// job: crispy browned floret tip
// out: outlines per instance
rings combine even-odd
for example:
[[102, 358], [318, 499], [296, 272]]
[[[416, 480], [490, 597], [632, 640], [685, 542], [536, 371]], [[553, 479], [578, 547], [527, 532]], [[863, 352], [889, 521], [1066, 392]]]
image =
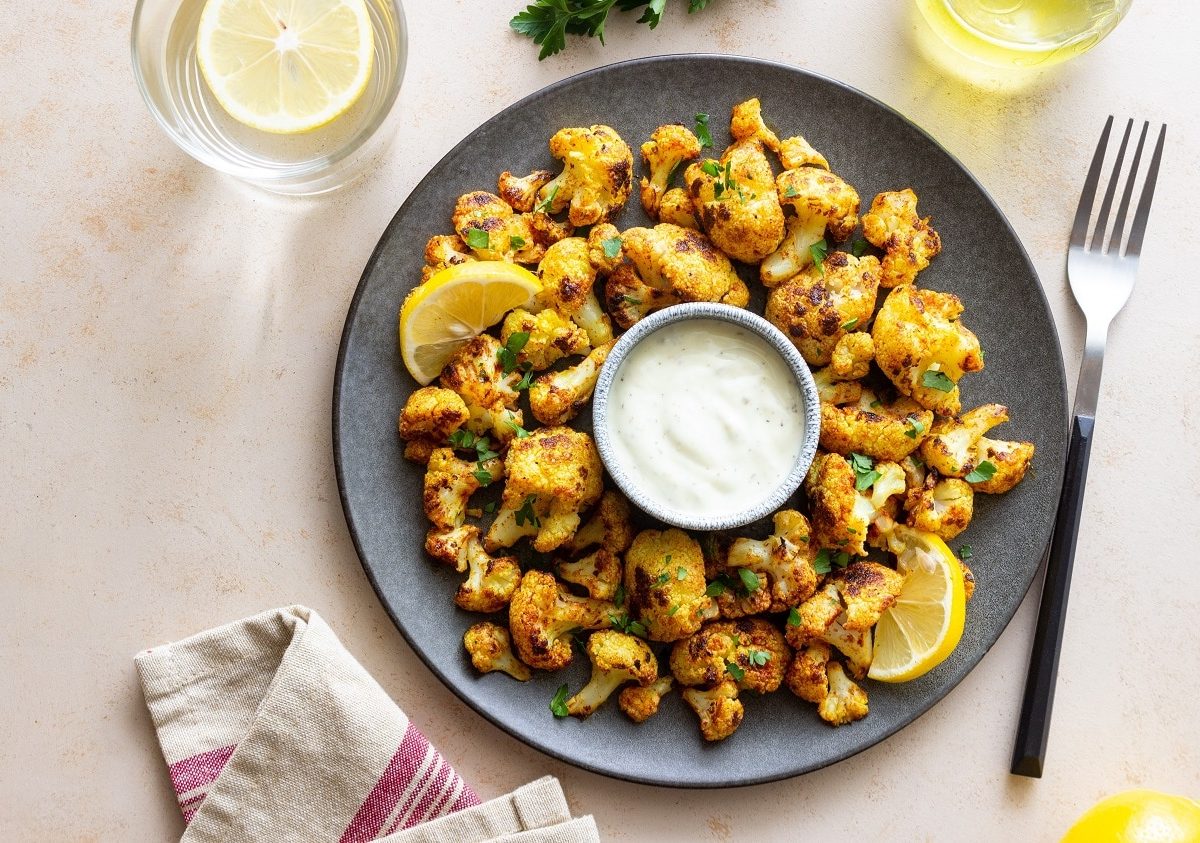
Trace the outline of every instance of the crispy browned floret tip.
[[543, 186], [554, 178], [554, 174], [547, 170], [536, 170], [527, 176], [523, 177], [518, 177], [508, 171], [502, 172], [498, 179], [498, 192], [500, 197], [516, 211], [525, 212], [533, 211], [537, 201], [537, 193]]
[[685, 688], [682, 692], [682, 697], [699, 717], [701, 734], [705, 740], [712, 742], [723, 740], [733, 734], [740, 725], [744, 715], [744, 706], [738, 698], [737, 687], [731, 682], [723, 682], [711, 689]]
[[470, 416], [466, 404], [456, 392], [439, 387], [429, 386], [417, 390], [411, 394], [398, 418], [398, 429], [400, 437], [406, 442], [404, 457], [417, 462], [427, 463], [434, 449], [445, 444], [449, 436], [465, 424]]
[[503, 627], [489, 621], [484, 621], [470, 626], [464, 634], [464, 646], [471, 658], [473, 665], [480, 673], [503, 672], [520, 681], [528, 681], [532, 676], [531, 670], [516, 657], [512, 649], [509, 631]]
[[631, 150], [613, 128], [602, 125], [595, 125], [588, 128], [564, 128], [556, 133], [549, 141], [550, 152], [563, 163], [563, 171], [541, 187], [537, 195], [538, 202], [547, 205], [550, 212], [557, 214], [565, 209], [573, 226], [582, 226], [607, 221], [623, 207], [632, 189], [633, 158]]
[[870, 210], [862, 219], [864, 236], [871, 244], [884, 250], [885, 254], [882, 263], [882, 287], [889, 288], [915, 281], [917, 273], [927, 267], [931, 259], [940, 252], [941, 244], [938, 234], [930, 225], [930, 217], [920, 218], [916, 212], [917, 198], [911, 188], [900, 191], [880, 193], [873, 200]]
[[621, 690], [618, 700], [620, 709], [634, 722], [641, 723], [658, 712], [662, 699], [670, 690], [673, 684], [673, 677], [667, 675], [659, 678], [649, 685], [645, 686], [629, 686]]
[[812, 366], [824, 366], [830, 363], [837, 344], [844, 336], [869, 321], [874, 310], [879, 280], [879, 263], [873, 256], [857, 258], [844, 252], [829, 252], [821, 267], [810, 267], [769, 292], [765, 316], [787, 336]]
[[700, 143], [693, 133], [684, 126], [675, 124], [661, 126], [653, 132], [650, 140], [642, 145], [641, 150], [647, 173], [640, 181], [640, 197], [644, 209], [651, 218], [657, 219], [664, 194], [667, 190], [672, 177], [680, 165], [698, 157], [701, 151]]

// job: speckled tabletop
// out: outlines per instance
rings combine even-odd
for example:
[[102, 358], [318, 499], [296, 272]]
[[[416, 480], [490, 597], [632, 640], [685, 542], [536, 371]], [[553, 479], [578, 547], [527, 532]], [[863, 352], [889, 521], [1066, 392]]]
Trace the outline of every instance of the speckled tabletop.
[[[1200, 575], [1193, 553], [1200, 532], [1193, 487], [1200, 470], [1200, 428], [1191, 400], [1200, 390], [1200, 290], [1189, 255], [1200, 238], [1192, 198], [1200, 187], [1200, 118], [1188, 85], [1199, 69], [1200, 18], [1185, 0], [1136, 2], [1127, 20], [1096, 50], [1013, 91], [981, 90], [947, 76], [920, 56], [908, 2], [721, 1], [692, 18], [673, 7], [657, 32], [613, 22], [607, 47], [583, 43], [544, 63], [506, 27], [514, 3], [408, 1], [412, 51], [400, 106], [407, 116], [391, 150], [365, 180], [312, 201], [276, 198], [220, 177], [180, 153], [154, 125], [133, 83], [128, 56], [129, 1], [74, 0], [49, 11], [36, 4], [9, 4], [0, 23], [0, 255], [0, 617], [0, 827], [6, 840], [168, 840], [184, 828], [133, 672], [134, 652], [270, 607], [299, 601], [319, 609], [346, 644], [486, 799], [550, 771], [562, 779], [575, 813], [593, 813], [607, 839], [732, 840], [814, 839], [1049, 840], [1086, 806], [1108, 792], [1141, 785], [1200, 796], [1200, 652], [1194, 631]], [[1078, 365], [1083, 326], [1066, 286], [1063, 252], [1081, 181], [1103, 118], [1111, 112], [1170, 123], [1168, 145], [1138, 287], [1113, 327], [1045, 779], [1010, 778], [1007, 769], [1036, 606], [1032, 596], [982, 664], [932, 712], [886, 742], [832, 768], [791, 781], [719, 793], [661, 790], [609, 780], [551, 760], [510, 738], [467, 709], [410, 652], [378, 603], [357, 561], [340, 509], [332, 465], [330, 399], [337, 342], [350, 296], [378, 235], [412, 186], [447, 149], [495, 111], [556, 79], [609, 61], [688, 50], [739, 53], [790, 62], [852, 84], [908, 114], [972, 169], [1010, 217], [1037, 265], [1058, 322], [1070, 381]]]

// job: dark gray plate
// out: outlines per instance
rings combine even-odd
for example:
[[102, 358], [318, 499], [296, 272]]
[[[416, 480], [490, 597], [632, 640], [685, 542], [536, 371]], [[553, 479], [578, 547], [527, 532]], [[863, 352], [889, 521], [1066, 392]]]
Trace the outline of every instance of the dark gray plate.
[[[970, 174], [931, 138], [893, 110], [849, 87], [792, 67], [726, 56], [669, 56], [616, 64], [567, 79], [530, 96], [485, 123], [444, 157], [418, 185], [388, 226], [365, 270], [349, 310], [337, 364], [334, 403], [334, 440], [338, 482], [349, 527], [365, 569], [381, 600], [414, 650], [457, 695], [496, 725], [544, 752], [594, 771], [630, 780], [671, 786], [712, 787], [753, 784], [811, 771], [859, 752], [900, 730], [949, 692], [982, 658], [1014, 615], [1048, 545], [1065, 456], [1066, 394], [1061, 354], [1050, 311], [1030, 261], [1000, 210]], [[709, 747], [700, 739], [694, 715], [676, 694], [667, 699], [658, 715], [639, 727], [627, 720], [612, 703], [585, 722], [552, 717], [547, 704], [561, 682], [577, 690], [587, 679], [586, 659], [579, 658], [570, 670], [522, 684], [500, 675], [477, 676], [462, 650], [461, 632], [476, 619], [451, 603], [458, 576], [423, 556], [422, 467], [403, 461], [395, 427], [396, 415], [414, 386], [397, 352], [396, 321], [401, 301], [420, 278], [423, 246], [429, 236], [450, 231], [449, 216], [457, 195], [474, 189], [493, 190], [500, 170], [558, 169], [545, 148], [548, 137], [564, 125], [613, 125], [634, 149], [662, 122], [690, 123], [696, 111], [710, 112], [718, 151], [725, 146], [730, 106], [751, 96], [760, 96], [767, 119], [782, 133], [803, 133], [862, 195], [866, 206], [877, 191], [913, 187], [942, 237], [945, 250], [920, 277], [921, 286], [958, 293], [967, 305], [964, 320], [978, 335], [987, 355], [987, 369], [964, 380], [964, 407], [995, 400], [1011, 407], [1013, 421], [996, 435], [1033, 440], [1038, 448], [1035, 470], [1012, 492], [1002, 497], [979, 495], [972, 527], [953, 545], [971, 544], [978, 584], [961, 644], [949, 660], [917, 681], [897, 686], [869, 683], [870, 716], [835, 730], [818, 719], [814, 707], [785, 692], [747, 700], [745, 721], [733, 738]], [[636, 199], [632, 199], [618, 227], [646, 224]]]

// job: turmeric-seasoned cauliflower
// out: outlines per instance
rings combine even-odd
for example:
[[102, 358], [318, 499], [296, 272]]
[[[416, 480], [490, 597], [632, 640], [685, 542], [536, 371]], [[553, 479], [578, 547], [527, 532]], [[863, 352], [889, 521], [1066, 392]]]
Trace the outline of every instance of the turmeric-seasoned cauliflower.
[[657, 218], [659, 222], [673, 224], [681, 227], [699, 231], [701, 227], [694, 204], [685, 188], [671, 188], [665, 192], [660, 203]]
[[910, 188], [900, 191], [880, 193], [874, 198], [870, 210], [862, 219], [864, 237], [871, 244], [884, 250], [881, 285], [886, 289], [914, 282], [918, 272], [928, 266], [931, 259], [941, 251], [940, 235], [930, 226], [930, 217], [920, 218], [916, 212], [917, 196]]
[[826, 671], [829, 683], [829, 692], [819, 704], [818, 709], [819, 717], [834, 726], [844, 725], [865, 717], [868, 712], [868, 700], [866, 692], [845, 674], [841, 664], [835, 661], [827, 664]]
[[843, 625], [847, 617], [844, 605], [837, 586], [831, 581], [797, 608], [797, 612], [791, 615], [785, 627], [787, 643], [798, 650], [819, 641], [836, 648], [847, 660], [853, 674], [860, 678], [866, 675], [871, 665], [873, 654], [873, 637], [871, 629], [849, 630]]
[[662, 699], [670, 690], [674, 681], [670, 674], [658, 678], [647, 686], [630, 686], [621, 690], [618, 699], [619, 708], [634, 722], [640, 723], [657, 713]]
[[[836, 405], [851, 404], [860, 400], [864, 390], [863, 386], [857, 381], [838, 374], [832, 364], [816, 370], [812, 373], [820, 402]], [[839, 341], [839, 345], [848, 338], [859, 334], [848, 334]], [[837, 355], [837, 345], [833, 354]]]
[[518, 307], [508, 313], [503, 322], [500, 341], [507, 347], [513, 334], [522, 333], [529, 335], [517, 356], [518, 361], [531, 367], [535, 371], [542, 371], [564, 357], [586, 353], [590, 347], [587, 334], [557, 310], [546, 309], [534, 314]]
[[757, 100], [751, 100], [734, 107], [731, 123], [731, 131], [734, 141], [717, 162], [711, 159], [689, 165], [683, 178], [704, 229], [721, 250], [734, 259], [748, 263], [757, 263], [777, 248], [784, 235], [784, 216], [775, 187], [775, 176], [764, 150], [764, 143], [775, 137], [762, 124]]
[[482, 260], [506, 260], [524, 264], [535, 264], [542, 259], [549, 245], [570, 235], [571, 231], [542, 213], [517, 213], [498, 196], [484, 191], [475, 191], [459, 197], [452, 215], [452, 223], [462, 242], [471, 249], [473, 255]]
[[911, 454], [928, 434], [934, 421], [934, 414], [918, 405], [912, 399], [901, 397], [889, 404], [883, 404], [872, 391], [863, 389], [856, 404], [847, 407], [823, 402], [820, 407], [821, 417], [820, 444], [823, 449], [844, 455], [857, 452], [877, 459], [900, 462]]
[[661, 223], [651, 228], [632, 228], [621, 234], [624, 261], [609, 275], [605, 288], [605, 302], [615, 321], [623, 328], [629, 328], [637, 321], [655, 311], [674, 304], [699, 301], [726, 303], [743, 308], [749, 302], [749, 290], [734, 270], [728, 258], [701, 232]]
[[439, 270], [450, 266], [478, 260], [459, 236], [455, 235], [435, 235], [428, 240], [424, 254], [426, 264], [422, 272], [422, 282], [426, 281]]
[[607, 221], [622, 209], [632, 190], [633, 157], [630, 148], [613, 128], [603, 125], [594, 125], [588, 128], [564, 128], [555, 133], [549, 141], [550, 153], [563, 163], [563, 171], [541, 187], [536, 196], [540, 207], [546, 206], [554, 215], [567, 208], [571, 225], [584, 226]]
[[579, 408], [589, 401], [594, 391], [602, 367], [616, 341], [611, 340], [592, 350], [585, 359], [573, 366], [562, 370], [545, 374], [534, 381], [529, 390], [530, 405], [535, 418], [545, 426], [562, 425], [574, 417]]
[[821, 266], [813, 266], [771, 290], [767, 300], [766, 318], [787, 335], [811, 366], [823, 366], [830, 363], [837, 342], [849, 332], [865, 324], [873, 313], [879, 281], [879, 263], [873, 256], [857, 258], [845, 252], [837, 251], [828, 254]]
[[744, 706], [738, 698], [738, 692], [734, 682], [726, 681], [706, 690], [690, 687], [683, 690], [681, 696], [699, 717], [701, 734], [706, 741], [714, 742], [725, 739], [734, 733], [744, 718]]
[[832, 725], [842, 725], [867, 716], [867, 697], [864, 691], [845, 676], [840, 664], [832, 660], [830, 648], [822, 642], [816, 641], [798, 650], [788, 670], [786, 681], [789, 688], [799, 697], [809, 702], [817, 703], [819, 716]]
[[451, 447], [435, 448], [431, 453], [423, 483], [423, 505], [426, 516], [436, 529], [444, 530], [462, 526], [465, 520], [467, 504], [471, 495], [483, 485], [480, 479], [489, 481], [503, 475], [503, 465], [497, 458], [481, 462], [468, 462], [458, 458]]
[[487, 613], [499, 611], [508, 603], [521, 577], [520, 569], [516, 560], [509, 556], [493, 558], [485, 550], [479, 538], [477, 526], [465, 524], [452, 529], [430, 529], [426, 539], [426, 550], [432, 556], [462, 572], [470, 570], [466, 581], [459, 587], [454, 599], [459, 606], [468, 611]]
[[939, 417], [932, 427], [931, 435], [921, 444], [921, 455], [929, 466], [946, 476], [966, 478], [975, 491], [996, 494], [1007, 492], [1022, 479], [1035, 453], [1035, 446], [1029, 442], [1011, 442], [987, 438], [984, 434], [993, 427], [1009, 421], [1007, 406], [996, 404], [986, 404], [965, 413], [960, 417]]
[[757, 140], [765, 147], [774, 152], [780, 152], [780, 142], [777, 136], [766, 124], [761, 113], [761, 103], [758, 98], [752, 98], [734, 106], [731, 112], [731, 135], [735, 141]]
[[610, 630], [603, 630], [591, 634], [585, 648], [592, 665], [592, 673], [589, 682], [576, 694], [566, 701], [568, 714], [582, 719], [587, 717], [606, 701], [617, 688], [628, 682], [634, 682], [641, 686], [647, 686], [654, 682], [658, 673], [657, 660], [647, 644], [639, 638], [628, 634]]
[[414, 391], [409, 397], [398, 419], [399, 436], [406, 442], [403, 457], [418, 462], [427, 463], [433, 450], [445, 444], [449, 436], [467, 422], [470, 416], [465, 403], [458, 394], [450, 390], [433, 386], [427, 386]]
[[778, 152], [780, 161], [785, 170], [792, 170], [808, 166], [829, 170], [829, 165], [825, 156], [812, 147], [810, 143], [802, 136], [794, 136], [781, 140]]
[[636, 535], [625, 555], [625, 587], [631, 606], [647, 629], [647, 638], [656, 641], [676, 641], [691, 634], [700, 628], [704, 614], [711, 604], [711, 598], [707, 596], [703, 554], [697, 542], [681, 530], [671, 529], [666, 531], [646, 530]]
[[956, 415], [961, 407], [958, 382], [964, 373], [980, 371], [984, 366], [978, 338], [957, 319], [964, 308], [956, 295], [917, 288], [911, 284], [905, 284], [890, 291], [875, 319], [872, 330], [877, 364], [901, 393], [911, 397], [924, 407], [942, 415]]
[[902, 495], [905, 489], [905, 478], [902, 467], [893, 462], [882, 461], [874, 462], [861, 455], [853, 455], [858, 464], [870, 466], [863, 471], [877, 472], [878, 476], [866, 489], [857, 489], [858, 476], [849, 460], [841, 455], [819, 451], [810, 468], [804, 487], [810, 503], [814, 540], [818, 548], [829, 548], [859, 556], [865, 555], [868, 530], [887, 509], [889, 499], [894, 495]]
[[957, 478], [943, 478], [934, 470], [923, 471], [924, 479], [916, 489], [910, 489], [906, 495], [905, 506], [908, 525], [927, 532], [933, 533], [946, 540], [954, 538], [966, 529], [973, 515], [973, 491], [969, 483]]
[[517, 652], [523, 662], [538, 669], [557, 670], [566, 667], [572, 660], [572, 638], [577, 631], [609, 628], [615, 608], [610, 602], [572, 595], [547, 572], [531, 569], [522, 577], [509, 605], [509, 625]]
[[811, 596], [816, 590], [818, 577], [812, 565], [817, 550], [811, 539], [811, 528], [807, 519], [797, 511], [784, 509], [776, 512], [773, 518], [775, 532], [762, 542], [740, 536], [731, 543], [725, 562], [727, 569], [746, 568], [768, 581], [761, 589], [771, 595], [768, 611], [777, 612], [785, 611]]
[[592, 546], [597, 545], [616, 554], [624, 553], [632, 542], [634, 536], [629, 503], [619, 491], [607, 490], [603, 494], [594, 511], [566, 545], [567, 549], [573, 552], [579, 552]]
[[500, 198], [514, 210], [520, 212], [532, 212], [537, 202], [537, 193], [543, 186], [554, 178], [554, 173], [547, 170], [535, 170], [526, 177], [518, 177], [508, 171], [502, 172], [498, 178], [498, 186], [497, 190]]
[[820, 703], [828, 693], [828, 679], [826, 673], [826, 667], [832, 655], [829, 645], [817, 640], [797, 648], [785, 675], [785, 685], [799, 698], [812, 703]]
[[603, 311], [594, 290], [597, 270], [590, 260], [588, 240], [577, 237], [569, 237], [556, 242], [548, 248], [538, 267], [538, 274], [543, 287], [530, 310], [551, 308], [568, 317], [587, 333], [589, 343], [593, 346], [600, 346], [613, 338], [610, 318]]
[[505, 373], [497, 357], [502, 347], [498, 340], [486, 333], [473, 338], [456, 351], [444, 368], [440, 377], [441, 386], [455, 392], [463, 399], [470, 415], [465, 427], [473, 433], [479, 435], [493, 435], [504, 444], [514, 436], [514, 427], [523, 425], [523, 412], [515, 407], [520, 394], [514, 389], [523, 374], [519, 370]]
[[591, 228], [587, 236], [588, 257], [590, 262], [597, 273], [605, 277], [612, 272], [624, 261], [623, 250], [623, 242], [621, 234], [615, 225], [606, 222], [597, 224]]
[[904, 576], [893, 569], [874, 561], [860, 561], [851, 564], [831, 575], [826, 584], [836, 588], [846, 616], [841, 622], [845, 629], [856, 632], [871, 629], [878, 621], [883, 612], [894, 605], [904, 583]]
[[735, 621], [720, 620], [709, 623], [692, 635], [675, 643], [670, 654], [671, 673], [682, 686], [711, 686], [731, 678], [740, 690], [769, 693], [779, 689], [792, 654], [783, 634], [773, 623], [761, 618], [745, 618]]
[[648, 174], [640, 180], [640, 197], [643, 208], [652, 219], [657, 219], [662, 198], [669, 186], [670, 180], [679, 166], [698, 157], [701, 152], [700, 143], [692, 131], [682, 125], [671, 124], [661, 126], [652, 133], [650, 140], [640, 146]]
[[830, 365], [834, 373], [838, 378], [850, 380], [862, 378], [867, 375], [874, 357], [874, 344], [871, 335], [864, 331], [855, 331], [844, 335], [837, 341], [832, 352]]
[[579, 559], [568, 561], [559, 560], [555, 566], [555, 572], [562, 581], [577, 585], [585, 589], [590, 597], [606, 600], [612, 600], [623, 580], [623, 566], [617, 554], [602, 547]]
[[563, 427], [545, 427], [513, 440], [504, 459], [506, 481], [499, 512], [487, 534], [486, 545], [489, 550], [511, 546], [523, 536], [533, 535], [533, 548], [542, 553], [552, 551], [571, 539], [580, 522], [580, 513], [598, 500], [603, 490], [602, 480], [603, 470], [594, 442], [588, 434]]
[[528, 681], [532, 676], [530, 669], [518, 659], [512, 649], [511, 637], [508, 630], [490, 621], [483, 621], [470, 626], [463, 635], [464, 646], [471, 658], [472, 664], [480, 673], [503, 672], [520, 681]]
[[762, 260], [759, 279], [768, 287], [774, 287], [813, 264], [813, 255], [810, 247], [824, 239], [827, 232], [838, 242], [848, 239], [858, 223], [859, 197], [854, 188], [828, 170], [810, 166], [782, 172], [775, 181], [780, 203], [793, 207], [795, 215], [787, 221], [786, 235], [776, 250]]

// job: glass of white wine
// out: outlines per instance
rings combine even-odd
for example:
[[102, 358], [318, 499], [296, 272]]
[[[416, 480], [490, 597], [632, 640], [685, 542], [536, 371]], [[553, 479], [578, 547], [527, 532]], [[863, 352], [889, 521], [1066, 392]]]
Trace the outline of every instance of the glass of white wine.
[[[171, 139], [190, 156], [211, 167], [280, 194], [315, 194], [337, 189], [357, 177], [384, 148], [395, 132], [396, 105], [406, 61], [407, 35], [401, 0], [364, 0], [370, 28], [371, 49], [362, 41], [363, 53], [370, 53], [369, 78], [350, 106], [320, 127], [295, 132], [258, 128], [234, 117], [214, 92], [198, 58], [198, 34], [207, 0], [138, 0], [134, 13], [131, 44], [135, 79], [152, 114]], [[282, 29], [290, 15], [313, 14], [315, 0], [263, 0], [260, 8], [272, 12]], [[276, 39], [286, 47], [295, 33], [288, 32]]]
[[916, 0], [917, 6], [933, 33], [952, 50], [991, 67], [1016, 70], [1029, 70], [1056, 64], [1086, 52], [1111, 32], [1129, 10], [1132, 0]]

